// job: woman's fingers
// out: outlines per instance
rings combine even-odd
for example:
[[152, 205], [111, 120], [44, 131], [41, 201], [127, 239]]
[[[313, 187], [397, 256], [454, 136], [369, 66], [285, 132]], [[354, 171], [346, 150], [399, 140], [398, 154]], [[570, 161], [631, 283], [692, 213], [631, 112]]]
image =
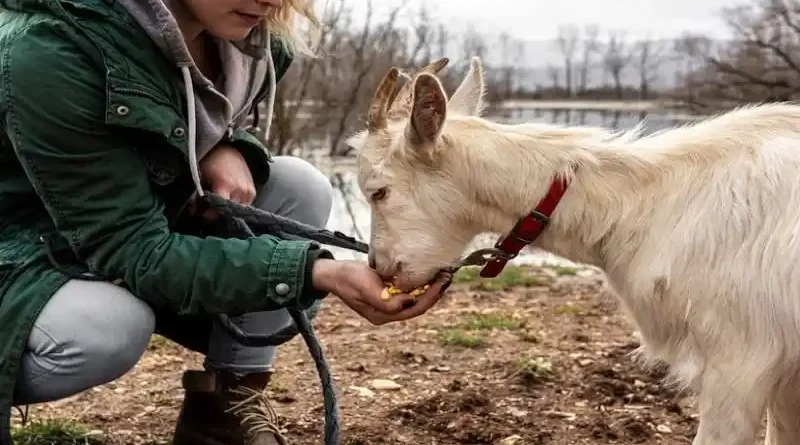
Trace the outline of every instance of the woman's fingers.
[[452, 274], [443, 273], [437, 279], [426, 291], [415, 298], [407, 294], [396, 294], [390, 302], [394, 303], [392, 312], [382, 314], [382, 323], [407, 320], [421, 315], [425, 313], [435, 305], [441, 298], [444, 291], [452, 280]]

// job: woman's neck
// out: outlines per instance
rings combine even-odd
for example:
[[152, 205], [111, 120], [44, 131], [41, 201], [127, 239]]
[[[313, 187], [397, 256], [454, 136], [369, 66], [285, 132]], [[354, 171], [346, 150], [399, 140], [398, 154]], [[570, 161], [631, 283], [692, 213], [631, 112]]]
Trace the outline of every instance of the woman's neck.
[[169, 6], [181, 32], [190, 54], [199, 70], [209, 79], [215, 82], [221, 73], [222, 68], [218, 48], [212, 37], [206, 33], [204, 27], [193, 15], [182, 1], [172, 1]]

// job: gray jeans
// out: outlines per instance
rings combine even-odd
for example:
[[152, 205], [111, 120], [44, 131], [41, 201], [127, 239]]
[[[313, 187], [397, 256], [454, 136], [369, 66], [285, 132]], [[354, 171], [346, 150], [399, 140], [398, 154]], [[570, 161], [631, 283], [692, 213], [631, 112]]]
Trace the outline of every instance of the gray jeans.
[[[36, 321], [23, 356], [14, 401], [16, 405], [48, 402], [64, 398], [117, 379], [134, 367], [145, 350], [153, 333], [159, 333], [190, 349], [205, 354], [205, 367], [230, 369], [242, 373], [266, 371], [270, 369], [276, 353], [276, 347], [253, 348], [241, 346], [224, 332], [215, 328], [207, 318], [192, 318], [154, 312], [150, 306], [122, 288], [106, 282], [71, 280], [55, 293]], [[333, 193], [329, 180], [310, 164], [296, 157], [275, 157], [269, 181], [253, 203], [257, 207], [323, 228], [327, 223], [332, 206]], [[246, 314], [233, 320], [245, 331], [263, 334], [276, 333], [291, 324], [291, 318], [286, 310]]]

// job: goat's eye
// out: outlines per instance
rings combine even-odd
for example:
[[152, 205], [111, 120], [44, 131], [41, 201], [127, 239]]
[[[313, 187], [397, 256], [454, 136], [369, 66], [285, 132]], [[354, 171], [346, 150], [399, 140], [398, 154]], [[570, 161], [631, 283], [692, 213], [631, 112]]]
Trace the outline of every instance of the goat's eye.
[[382, 187], [372, 194], [372, 200], [374, 201], [378, 201], [382, 200], [386, 197], [388, 192], [388, 188], [386, 187]]

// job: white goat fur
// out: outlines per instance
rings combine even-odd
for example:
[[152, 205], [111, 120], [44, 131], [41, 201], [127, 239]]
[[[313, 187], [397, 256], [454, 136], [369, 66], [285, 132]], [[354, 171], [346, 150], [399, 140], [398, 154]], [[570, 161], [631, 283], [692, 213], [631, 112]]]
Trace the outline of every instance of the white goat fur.
[[502, 125], [480, 117], [484, 85], [480, 60], [473, 58], [466, 78], [448, 103], [440, 81], [430, 72], [414, 76], [412, 110], [382, 127], [357, 134], [349, 142], [360, 151], [359, 184], [366, 198], [385, 186], [385, 195], [372, 200], [371, 254], [379, 274], [396, 277], [399, 287], [410, 288], [428, 282], [439, 269], [457, 260], [474, 236], [487, 231], [504, 234], [539, 202], [557, 173], [568, 177], [571, 185], [535, 246], [563, 257], [600, 267], [641, 336], [643, 358], [668, 362], [673, 377], [697, 392], [701, 418], [694, 445], [737, 445], [754, 443], [765, 408], [768, 413], [768, 445], [800, 444], [800, 107], [784, 103], [743, 107], [698, 123], [642, 137], [637, 131], [616, 133], [601, 128], [567, 127], [539, 124]]

